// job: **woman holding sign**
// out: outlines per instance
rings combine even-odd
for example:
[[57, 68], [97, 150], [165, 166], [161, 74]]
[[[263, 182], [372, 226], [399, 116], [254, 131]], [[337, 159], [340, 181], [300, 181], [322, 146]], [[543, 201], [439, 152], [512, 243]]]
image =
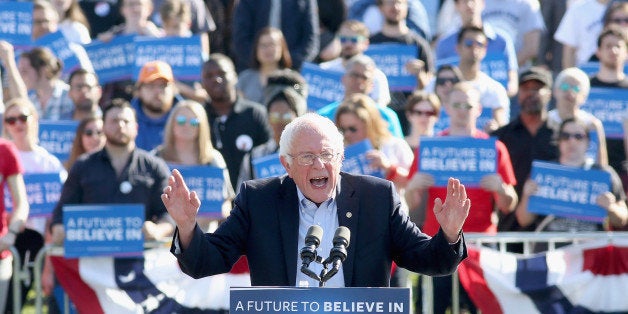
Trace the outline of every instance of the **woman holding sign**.
[[236, 196], [230, 183], [229, 174], [226, 167], [226, 163], [220, 152], [212, 147], [210, 129], [206, 114], [202, 105], [194, 101], [189, 100], [185, 100], [178, 103], [172, 110], [168, 119], [164, 132], [164, 142], [154, 150], [155, 155], [162, 158], [172, 167], [179, 165], [188, 166], [211, 166], [224, 169], [223, 173], [224, 185], [223, 190], [224, 202], [222, 208], [223, 217], [227, 215], [231, 209], [231, 200]]
[[626, 226], [628, 219], [628, 209], [626, 205], [626, 196], [620, 179], [615, 171], [610, 166], [602, 166], [593, 162], [586, 154], [590, 140], [588, 124], [582, 120], [571, 118], [564, 120], [560, 126], [558, 136], [559, 158], [558, 162], [562, 165], [579, 168], [586, 170], [593, 169], [603, 170], [610, 174], [611, 182], [611, 190], [598, 195], [595, 203], [606, 210], [608, 214], [604, 224], [574, 218], [558, 217], [551, 215], [544, 216], [535, 214], [528, 210], [529, 198], [539, 190], [539, 183], [530, 178], [525, 183], [521, 199], [516, 209], [516, 216], [519, 224], [524, 228], [537, 222], [536, 230], [549, 231], [598, 231], [622, 228]]

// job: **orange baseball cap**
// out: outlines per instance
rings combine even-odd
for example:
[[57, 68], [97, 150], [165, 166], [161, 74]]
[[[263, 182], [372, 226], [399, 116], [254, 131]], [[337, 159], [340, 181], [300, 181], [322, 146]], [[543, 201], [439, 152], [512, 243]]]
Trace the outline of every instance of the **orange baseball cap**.
[[157, 60], [155, 61], [150, 61], [144, 64], [140, 71], [138, 79], [136, 84], [149, 83], [161, 78], [166, 80], [169, 82], [174, 82], [173, 72], [170, 66], [166, 63], [162, 61]]

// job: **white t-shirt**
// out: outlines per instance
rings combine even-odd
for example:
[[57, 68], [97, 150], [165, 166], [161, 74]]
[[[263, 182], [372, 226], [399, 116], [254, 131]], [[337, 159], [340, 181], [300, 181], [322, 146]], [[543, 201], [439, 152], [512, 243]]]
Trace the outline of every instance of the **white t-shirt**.
[[602, 18], [606, 9], [606, 5], [601, 3], [597, 0], [584, 0], [577, 1], [567, 9], [554, 35], [554, 39], [563, 44], [576, 48], [576, 53], [575, 60], [577, 66], [587, 62], [595, 52], [597, 48], [597, 38], [601, 32], [603, 24]]
[[540, 5], [538, 0], [485, 0], [485, 8], [482, 14], [483, 21], [503, 30], [506, 33], [510, 35], [515, 47], [515, 50], [518, 51], [522, 48], [524, 35], [531, 31], [538, 30], [545, 31], [545, 25], [540, 9]]

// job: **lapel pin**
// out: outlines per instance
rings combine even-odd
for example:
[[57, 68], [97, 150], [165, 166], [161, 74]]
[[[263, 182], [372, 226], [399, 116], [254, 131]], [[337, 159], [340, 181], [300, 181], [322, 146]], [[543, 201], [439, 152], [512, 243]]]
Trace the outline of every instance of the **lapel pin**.
[[347, 212], [346, 215], [347, 218], [351, 218], [352, 217], [352, 213], [351, 212]]

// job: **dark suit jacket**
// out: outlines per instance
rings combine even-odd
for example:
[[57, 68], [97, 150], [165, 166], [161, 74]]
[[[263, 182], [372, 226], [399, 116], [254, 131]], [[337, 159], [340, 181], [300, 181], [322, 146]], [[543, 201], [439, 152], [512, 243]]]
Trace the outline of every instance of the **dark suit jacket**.
[[[227, 272], [243, 253], [248, 258], [252, 286], [295, 286], [299, 251], [303, 244], [298, 242], [299, 204], [296, 186], [292, 179], [285, 176], [244, 182], [236, 199], [234, 208], [226, 221], [212, 234], [203, 234], [197, 225], [190, 247], [176, 255], [183, 272], [195, 278]], [[352, 233], [347, 257], [343, 264], [344, 279], [346, 287], [380, 287], [389, 285], [391, 264], [393, 260], [400, 266], [413, 271], [431, 275], [443, 275], [453, 272], [461, 260], [466, 257], [466, 247], [463, 239], [455, 245], [449, 245], [441, 230], [433, 239], [421, 232], [400, 209], [399, 198], [391, 182], [368, 176], [358, 176], [341, 173], [341, 189], [336, 201], [339, 225], [348, 227]], [[174, 243], [171, 251], [175, 253]]]

